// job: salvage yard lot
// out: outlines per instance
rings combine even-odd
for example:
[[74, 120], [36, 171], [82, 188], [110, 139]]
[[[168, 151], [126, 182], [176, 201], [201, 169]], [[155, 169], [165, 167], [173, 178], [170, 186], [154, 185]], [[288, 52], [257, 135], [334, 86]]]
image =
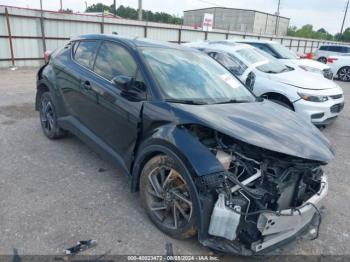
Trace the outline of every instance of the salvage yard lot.
[[[96, 239], [99, 245], [83, 254], [140, 254], [165, 254], [165, 242], [170, 241], [173, 245], [175, 254], [209, 254], [209, 250], [201, 246], [196, 239], [180, 241], [169, 238], [158, 230], [148, 219], [139, 202], [139, 194], [130, 192], [128, 177], [117, 168], [101, 158], [75, 137], [52, 141], [48, 140], [41, 131], [38, 115], [34, 110], [36, 69], [14, 70], [0, 70], [0, 237], [0, 254], [13, 254], [15, 248], [20, 254], [41, 255], [47, 254], [56, 255], [62, 254], [62, 250], [73, 245], [79, 240]], [[325, 209], [319, 238], [313, 241], [301, 240], [282, 252], [286, 254], [303, 254], [350, 255], [350, 234], [349, 229], [350, 211], [350, 131], [350, 83], [337, 82], [343, 87], [345, 95], [345, 108], [341, 116], [330, 126], [321, 130], [331, 142], [336, 152], [336, 158], [324, 168], [329, 177], [330, 187], [328, 196], [325, 201]]]

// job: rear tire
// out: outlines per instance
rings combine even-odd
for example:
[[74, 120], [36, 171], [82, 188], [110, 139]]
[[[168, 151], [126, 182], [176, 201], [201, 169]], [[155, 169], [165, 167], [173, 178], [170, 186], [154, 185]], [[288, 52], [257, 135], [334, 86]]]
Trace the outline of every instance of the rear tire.
[[54, 105], [52, 97], [50, 92], [45, 92], [41, 95], [40, 100], [40, 106], [39, 110], [40, 114], [40, 120], [42, 129], [45, 135], [50, 139], [57, 139], [66, 136], [67, 132], [59, 127], [57, 123], [57, 116]]
[[317, 60], [320, 62], [326, 64], [327, 62], [327, 58], [325, 57], [321, 57]]
[[345, 67], [340, 68], [337, 74], [338, 78], [340, 78], [338, 79], [342, 81], [349, 82], [350, 80], [350, 68], [349, 66], [345, 66]]
[[177, 239], [184, 239], [192, 237], [197, 233], [195, 222], [195, 213], [194, 196], [193, 192], [181, 173], [180, 164], [175, 162], [172, 158], [166, 155], [158, 155], [149, 160], [145, 165], [142, 171], [140, 179], [140, 190], [141, 202], [151, 221], [163, 232]]

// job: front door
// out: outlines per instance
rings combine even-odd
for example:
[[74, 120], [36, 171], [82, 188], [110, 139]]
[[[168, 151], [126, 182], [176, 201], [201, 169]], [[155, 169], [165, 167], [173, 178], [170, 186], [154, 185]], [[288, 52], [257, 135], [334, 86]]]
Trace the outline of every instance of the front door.
[[137, 62], [126, 48], [114, 42], [105, 41], [100, 46], [93, 69], [96, 74], [100, 79], [96, 84], [94, 88], [97, 95], [97, 111], [98, 117], [93, 128], [95, 133], [106, 143], [125, 161], [130, 160], [130, 156], [133, 152], [141, 122], [140, 112], [141, 112], [143, 101], [137, 101], [130, 99], [123, 94], [123, 89], [115, 84], [112, 79], [118, 75], [129, 76], [135, 79], [134, 83], [142, 84], [143, 80], [138, 70]]

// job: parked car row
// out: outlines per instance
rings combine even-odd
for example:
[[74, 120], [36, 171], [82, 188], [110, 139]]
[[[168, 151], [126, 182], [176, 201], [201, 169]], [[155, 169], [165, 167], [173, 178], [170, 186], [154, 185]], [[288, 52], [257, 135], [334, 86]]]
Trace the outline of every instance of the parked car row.
[[[220, 43], [197, 43], [186, 46], [148, 40], [126, 38], [114, 35], [85, 35], [70, 40], [67, 44], [47, 56], [47, 63], [38, 70], [37, 78], [36, 108], [39, 112], [42, 130], [49, 139], [62, 138], [69, 132], [77, 136], [103, 156], [118, 164], [130, 178], [132, 192], [139, 191], [142, 204], [151, 221], [163, 232], [173, 237], [182, 239], [197, 236], [200, 243], [215, 251], [246, 255], [262, 253], [307, 234], [312, 238], [317, 238], [321, 220], [320, 208], [328, 190], [327, 176], [321, 168], [335, 157], [330, 143], [311, 122], [333, 116], [332, 108], [343, 101], [341, 89], [322, 75], [308, 72], [297, 66], [286, 65], [273, 57], [265, 55], [254, 47], [230, 42]], [[311, 117], [316, 113], [324, 115]]]
[[332, 45], [323, 45], [313, 53], [313, 58], [318, 61], [328, 65], [332, 74], [340, 80], [343, 81], [350, 81], [350, 46]]
[[[317, 125], [327, 125], [336, 119], [343, 107], [344, 103], [343, 91], [336, 83], [326, 78], [320, 73], [316, 73], [304, 70], [294, 62], [285, 62], [289, 59], [281, 60], [277, 59], [264, 52], [259, 50], [252, 46], [238, 43], [234, 41], [225, 41], [194, 42], [184, 45], [203, 51], [213, 58], [229, 70], [234, 75], [249, 86], [253, 93], [257, 96], [266, 98], [294, 111], [301, 116]], [[308, 61], [321, 64], [317, 62], [304, 59], [306, 60], [301, 62]]]

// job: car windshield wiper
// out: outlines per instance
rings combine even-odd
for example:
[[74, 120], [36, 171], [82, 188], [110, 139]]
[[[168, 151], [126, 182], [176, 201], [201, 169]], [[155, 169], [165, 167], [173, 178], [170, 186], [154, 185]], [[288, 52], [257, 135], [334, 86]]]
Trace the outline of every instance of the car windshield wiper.
[[249, 100], [245, 100], [241, 99], [243, 100], [233, 99], [231, 99], [226, 101], [214, 103], [217, 104], [221, 104], [236, 103], [245, 103], [250, 102]]
[[209, 104], [203, 101], [198, 100], [176, 99], [165, 99], [166, 102], [175, 103], [187, 104], [196, 105], [204, 105]]

